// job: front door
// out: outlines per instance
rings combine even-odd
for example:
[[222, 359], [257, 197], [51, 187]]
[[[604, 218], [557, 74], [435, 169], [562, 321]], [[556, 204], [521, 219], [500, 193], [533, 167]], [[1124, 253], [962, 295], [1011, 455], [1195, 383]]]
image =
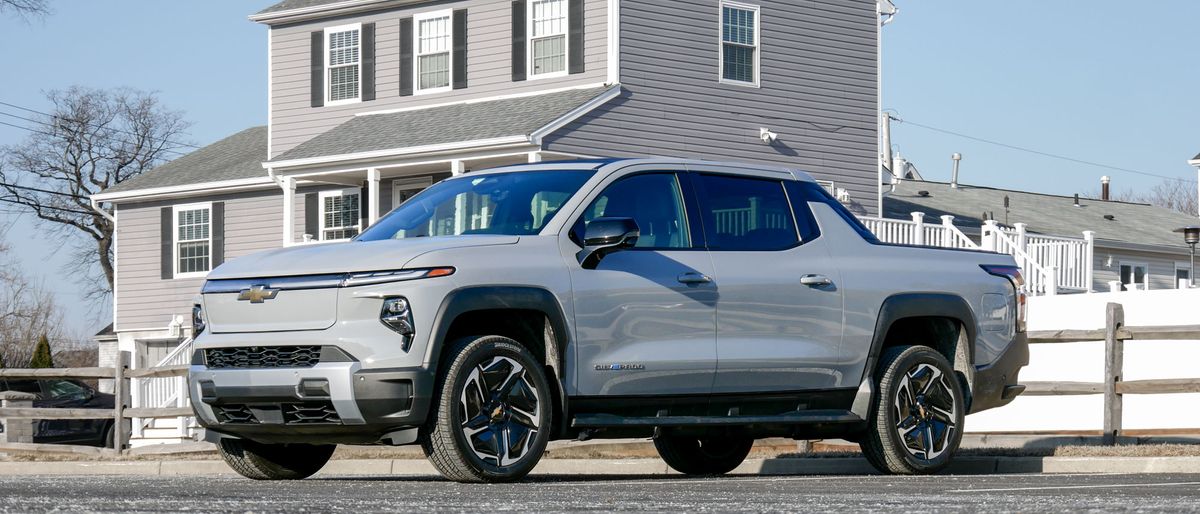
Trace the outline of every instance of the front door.
[[815, 227], [807, 210], [800, 213], [808, 218], [798, 220], [793, 213], [782, 177], [723, 175], [697, 172], [693, 176], [720, 295], [717, 306], [717, 372], [712, 393], [786, 392], [843, 387], [838, 368], [843, 321], [842, 293], [838, 286], [839, 274], [822, 239], [814, 237]]
[[607, 255], [594, 270], [571, 264], [576, 328], [577, 393], [586, 396], [635, 396], [675, 394], [706, 395], [710, 392], [716, 363], [715, 316], [716, 285], [711, 282], [712, 264], [698, 239], [700, 231], [690, 220], [680, 175], [672, 172], [646, 172], [622, 176], [609, 184], [590, 203], [573, 226], [565, 257], [574, 259], [588, 222], [599, 217], [633, 217], [641, 232], [636, 247]]

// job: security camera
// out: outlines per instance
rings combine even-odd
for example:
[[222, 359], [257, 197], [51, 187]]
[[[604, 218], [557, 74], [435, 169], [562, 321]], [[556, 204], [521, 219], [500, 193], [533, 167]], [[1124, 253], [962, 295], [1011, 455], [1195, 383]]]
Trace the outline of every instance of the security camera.
[[778, 139], [778, 135], [767, 128], [763, 127], [764, 128], [760, 128], [760, 138], [764, 144], [772, 144]]

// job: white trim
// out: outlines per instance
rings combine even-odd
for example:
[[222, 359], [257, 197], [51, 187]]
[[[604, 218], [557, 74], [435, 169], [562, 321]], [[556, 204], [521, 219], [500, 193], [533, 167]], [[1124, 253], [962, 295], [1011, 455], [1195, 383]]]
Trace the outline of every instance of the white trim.
[[553, 155], [558, 156], [562, 156], [571, 159], [596, 159], [600, 158], [599, 156], [579, 154], [567, 152], [555, 151], [543, 151], [539, 152], [544, 156], [542, 157]]
[[443, 152], [486, 146], [522, 144], [530, 144], [530, 139], [526, 136], [506, 136], [498, 138], [457, 142], [423, 146], [380, 150], [367, 152], [324, 156], [267, 163], [263, 163], [264, 168], [269, 166], [275, 169], [333, 163], [350, 160], [369, 159], [426, 153]]
[[[760, 6], [731, 0], [723, 0], [719, 3], [718, 24], [718, 74], [719, 82], [723, 84], [757, 88], [761, 87], [761, 58], [762, 48], [761, 41], [762, 23]], [[726, 43], [723, 36], [724, 12], [724, 7], [753, 11], [754, 15], [754, 82], [746, 82], [728, 79], [724, 78], [724, 47]]]
[[139, 199], [162, 196], [175, 195], [200, 191], [210, 192], [258, 188], [262, 186], [268, 186], [273, 184], [272, 179], [267, 176], [244, 179], [237, 179], [225, 181], [208, 182], [125, 191], [110, 193], [103, 192], [90, 196], [96, 202], [112, 202], [120, 200]]
[[290, 177], [281, 177], [279, 181], [283, 203], [283, 223], [281, 235], [282, 244], [286, 247], [295, 243], [295, 214], [296, 206], [295, 202], [296, 188], [296, 182], [294, 178]]
[[467, 105], [502, 100], [532, 97], [574, 90], [597, 89], [611, 85], [606, 83], [597, 82], [587, 84], [540, 90], [491, 96], [464, 100], [457, 100], [440, 103], [408, 107], [396, 108], [373, 111], [354, 112], [354, 116], [369, 116], [417, 111], [450, 106]]
[[[527, 0], [526, 5], [526, 54], [525, 58], [526, 64], [526, 80], [537, 80], [564, 77], [569, 75], [571, 50], [570, 41], [570, 20], [571, 16], [570, 5], [570, 0], [540, 0], [543, 1], [561, 1], [563, 5], [563, 23], [564, 29], [561, 35], [564, 41], [563, 70], [539, 74], [534, 72], [533, 46], [534, 34], [533, 5], [537, 0]], [[560, 34], [538, 36], [538, 39], [546, 39], [560, 36]]]
[[620, 82], [620, 0], [608, 0], [608, 19], [607, 36], [608, 40], [607, 51], [607, 82], [610, 84], [616, 84]]
[[530, 140], [536, 145], [541, 146], [543, 137], [550, 134], [591, 111], [615, 98], [620, 95], [622, 88], [619, 86], [614, 86], [609, 90], [597, 96], [591, 100], [580, 105], [544, 126], [533, 131], [530, 136]]
[[399, 196], [402, 191], [422, 190], [433, 185], [432, 176], [424, 176], [422, 177], [407, 177], [394, 179], [392, 185], [392, 198], [391, 209], [393, 210], [400, 206], [400, 202]]
[[[405, 159], [375, 161], [370, 165], [383, 169], [390, 169], [419, 166], [438, 165], [444, 164], [449, 165], [456, 160], [464, 162], [514, 157], [527, 156], [530, 151], [539, 151], [539, 148], [531, 144], [511, 145], [502, 148], [490, 149], [469, 153], [452, 154], [427, 158], [418, 157]], [[320, 169], [316, 170], [303, 170], [286, 176], [304, 180], [314, 183], [318, 183], [322, 181], [314, 177], [362, 172], [364, 164], [347, 164], [346, 167]]]
[[[349, 238], [339, 239], [327, 239], [325, 234], [327, 230], [339, 230], [354, 229], [361, 233], [362, 229], [361, 220], [362, 220], [361, 205], [361, 188], [347, 188], [345, 189], [322, 190], [318, 192], [318, 232], [317, 236], [314, 240], [325, 242], [349, 241]], [[359, 216], [355, 219], [359, 222], [349, 226], [327, 227], [325, 223], [325, 198], [345, 196], [351, 194], [359, 196]]]
[[1145, 269], [1144, 280], [1141, 284], [1144, 288], [1139, 290], [1149, 290], [1150, 280], [1150, 267], [1148, 263], [1143, 261], [1123, 260], [1118, 260], [1116, 265], [1117, 271], [1117, 278], [1119, 282], [1121, 282], [1123, 287], [1135, 284], [1137, 282], [1132, 282], [1128, 284], [1124, 283], [1121, 277], [1121, 266], [1131, 266], [1131, 271], [1130, 275], [1131, 281], [1135, 280], [1136, 275], [1135, 270], [1136, 267], [1141, 267]]
[[[378, 168], [371, 167], [367, 171], [368, 192], [367, 205], [368, 209], [366, 215], [367, 227], [373, 226], [378, 220], [380, 216], [379, 206], [381, 197], [380, 192], [380, 173]], [[360, 214], [360, 221], [363, 217]]]
[[[412, 67], [413, 92], [415, 96], [448, 92], [453, 90], [454, 78], [454, 36], [453, 9], [444, 9], [436, 11], [426, 12], [413, 15], [413, 37], [412, 46], [413, 50]], [[420, 84], [420, 39], [421, 35], [420, 26], [421, 21], [439, 18], [447, 18], [447, 34], [449, 42], [446, 52], [448, 56], [448, 80], [446, 86], [425, 89], [421, 89]]]
[[329, 18], [334, 14], [330, 11], [351, 11], [379, 8], [374, 4], [388, 4], [401, 5], [417, 3], [428, 0], [348, 0], [346, 1], [272, 12], [255, 14], [246, 17], [251, 21], [269, 24], [303, 20], [315, 18]]
[[273, 73], [272, 69], [273, 49], [273, 28], [268, 27], [267, 34], [267, 67], [268, 75], [267, 94], [268, 98], [267, 107], [267, 159], [269, 160], [272, 156], [273, 114]]
[[[363, 65], [362, 53], [363, 43], [361, 22], [324, 28], [323, 36], [324, 44], [324, 74], [323, 78], [324, 88], [324, 106], [335, 106], [361, 103], [363, 94], [363, 83], [362, 79]], [[358, 60], [355, 64], [357, 71], [357, 94], [353, 99], [331, 100], [330, 89], [330, 49], [329, 38], [331, 33], [347, 32], [356, 30], [358, 41]]]
[[120, 238], [116, 237], [119, 233], [119, 209], [114, 204], [113, 211], [113, 267], [113, 289], [112, 320], [113, 332], [116, 333], [119, 308], [119, 289], [120, 279], [119, 269], [120, 254], [119, 250], [120, 242]]
[[[213, 239], [214, 234], [212, 229], [213, 221], [212, 202], [199, 202], [187, 204], [172, 205], [172, 279], [205, 278], [212, 269]], [[208, 210], [208, 234], [207, 243], [209, 248], [207, 260], [207, 271], [183, 273], [179, 271], [179, 260], [180, 256], [178, 250], [180, 242], [179, 237], [179, 211], [191, 211], [193, 210]], [[185, 242], [197, 242], [202, 240], [197, 239]]]

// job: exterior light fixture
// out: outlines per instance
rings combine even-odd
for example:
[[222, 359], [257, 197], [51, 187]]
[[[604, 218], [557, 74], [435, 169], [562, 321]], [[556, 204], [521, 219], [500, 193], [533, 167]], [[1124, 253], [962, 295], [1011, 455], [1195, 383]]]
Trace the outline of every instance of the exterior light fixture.
[[1200, 242], [1200, 225], [1192, 225], [1175, 229], [1174, 232], [1184, 234], [1185, 243], [1189, 245], [1190, 251], [1189, 286], [1195, 287], [1195, 256], [1197, 243]]

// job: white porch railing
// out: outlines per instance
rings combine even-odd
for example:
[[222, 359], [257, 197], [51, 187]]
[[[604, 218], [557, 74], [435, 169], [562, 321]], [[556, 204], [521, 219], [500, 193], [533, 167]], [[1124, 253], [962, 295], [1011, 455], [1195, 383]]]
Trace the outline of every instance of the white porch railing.
[[[190, 407], [187, 385], [187, 379], [184, 375], [176, 377], [148, 378], [130, 378], [133, 383], [131, 390], [131, 407], [139, 408]], [[191, 356], [193, 339], [189, 337], [185, 340], [153, 367], [179, 366], [189, 364]], [[155, 421], [151, 418], [132, 418], [132, 438], [143, 438], [144, 431]], [[194, 424], [192, 417], [178, 417], [175, 426], [179, 438], [185, 438], [191, 435], [190, 430]]]
[[1000, 228], [1008, 237], [1015, 240], [1018, 246], [1044, 267], [1055, 269], [1057, 283], [1060, 288], [1085, 291], [1091, 291], [1092, 284], [1094, 245], [1094, 232], [1085, 230], [1083, 239], [1040, 235], [1036, 234], [1027, 234], [1025, 223], [1016, 223], [1012, 229]]
[[936, 246], [950, 248], [978, 249], [979, 247], [953, 224], [954, 216], [948, 215], [941, 216], [941, 224], [925, 224], [924, 219], [924, 213], [914, 211], [912, 221], [895, 219], [867, 217], [858, 218], [881, 240], [888, 243], [914, 245]]
[[982, 228], [981, 243], [982, 249], [1008, 254], [1013, 256], [1018, 266], [1022, 269], [1026, 284], [1027, 292], [1034, 295], [1054, 295], [1058, 293], [1057, 267], [1044, 265], [1038, 261], [1031, 255], [1022, 249], [1022, 244], [1004, 232], [995, 220], [987, 220]]

